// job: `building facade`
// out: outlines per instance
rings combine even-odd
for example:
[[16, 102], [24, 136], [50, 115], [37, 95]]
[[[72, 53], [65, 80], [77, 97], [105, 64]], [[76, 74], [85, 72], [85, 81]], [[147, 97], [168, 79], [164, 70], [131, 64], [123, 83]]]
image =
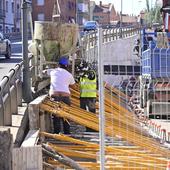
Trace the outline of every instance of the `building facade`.
[[0, 0], [0, 30], [2, 33], [5, 28], [5, 15], [6, 17], [5, 8], [5, 0]]
[[21, 1], [19, 0], [0, 0], [0, 32], [7, 33], [16, 32], [20, 32], [21, 24]]
[[93, 20], [97, 21], [99, 24], [104, 25], [109, 25], [114, 21], [119, 20], [119, 16], [116, 12], [113, 4], [109, 3], [110, 4], [102, 4], [102, 2], [101, 0], [99, 5], [95, 5], [93, 12]]
[[[55, 0], [32, 0], [32, 11], [33, 21], [52, 21], [53, 10], [55, 2]], [[76, 0], [59, 0], [59, 4], [61, 13], [60, 16], [60, 21], [64, 23], [67, 23], [72, 21], [73, 19], [75, 22], [76, 18]]]
[[77, 8], [76, 12], [77, 16], [77, 23], [80, 25], [84, 24], [86, 21], [90, 20], [90, 0], [77, 0]]
[[14, 16], [13, 14], [14, 20], [14, 27], [13, 32], [20, 32], [21, 30], [21, 0], [14, 0]]

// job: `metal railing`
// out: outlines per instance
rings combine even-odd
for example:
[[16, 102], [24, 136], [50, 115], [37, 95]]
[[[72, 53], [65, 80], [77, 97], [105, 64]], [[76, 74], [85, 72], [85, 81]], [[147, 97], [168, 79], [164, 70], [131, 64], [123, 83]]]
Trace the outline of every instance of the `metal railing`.
[[[104, 29], [102, 30], [103, 36], [103, 41], [101, 42], [105, 43], [124, 38], [137, 34], [141, 33], [140, 32], [140, 28], [138, 27], [126, 27], [122, 28], [116, 28]], [[90, 32], [85, 32], [85, 34], [81, 39], [82, 42], [81, 43], [85, 46], [83, 47], [87, 50], [90, 48], [94, 48], [97, 44], [97, 33], [98, 35], [97, 31], [92, 31]]]
[[[0, 126], [11, 126], [12, 124], [12, 114], [18, 114], [18, 106], [22, 106], [22, 78], [23, 62], [18, 63], [20, 64], [16, 64], [14, 68], [12, 68], [6, 76], [4, 76], [0, 82]], [[33, 69], [34, 71], [34, 66], [30, 63], [30, 71], [33, 78], [34, 78], [34, 74]], [[31, 56], [29, 56], [30, 62], [33, 58], [32, 56]]]

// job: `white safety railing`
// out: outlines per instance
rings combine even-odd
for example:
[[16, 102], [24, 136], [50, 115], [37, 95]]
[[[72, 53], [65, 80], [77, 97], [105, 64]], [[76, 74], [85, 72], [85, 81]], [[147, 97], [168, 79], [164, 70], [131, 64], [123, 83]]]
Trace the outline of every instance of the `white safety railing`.
[[[83, 59], [89, 62], [90, 63], [92, 62], [96, 62], [96, 59], [98, 59], [94, 56], [97, 56], [97, 40], [98, 35], [97, 31], [92, 31], [91, 32], [87, 32], [83, 33], [85, 34], [81, 39], [80, 45], [83, 51]], [[128, 37], [132, 37], [136, 35], [139, 35], [140, 31], [140, 28], [138, 27], [127, 27], [123, 28], [118, 28], [104, 29], [102, 30], [103, 36], [103, 41], [102, 39], [103, 44], [107, 44], [111, 43], [116, 40], [123, 39], [127, 39]]]
[[[139, 34], [140, 30], [140, 28], [138, 27], [124, 27], [126, 28], [122, 27], [124, 28], [118, 28], [104, 29], [102, 30], [103, 34], [103, 43], [112, 42], [110, 41], [116, 40], [121, 38], [125, 38], [136, 34]], [[90, 48], [94, 48], [97, 44], [97, 35], [98, 37], [97, 31], [93, 31], [89, 32], [85, 32], [85, 34], [82, 38], [81, 40], [83, 41], [82, 44], [87, 45], [84, 47], [88, 50]]]

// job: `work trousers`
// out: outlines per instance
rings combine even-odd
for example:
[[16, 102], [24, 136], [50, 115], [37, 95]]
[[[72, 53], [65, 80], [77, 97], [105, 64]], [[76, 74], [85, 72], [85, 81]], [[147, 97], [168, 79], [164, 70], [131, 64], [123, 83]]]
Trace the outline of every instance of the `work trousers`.
[[[64, 118], [54, 116], [53, 118], [53, 122], [54, 132], [55, 133], [57, 134], [61, 132], [63, 126], [64, 135], [65, 134], [70, 134], [70, 126], [67, 120], [62, 119]], [[71, 104], [71, 102], [69, 96], [56, 96], [52, 97], [54, 101], [56, 101], [61, 102], [61, 101], [69, 105]]]
[[[80, 100], [80, 108], [81, 108], [88, 111], [95, 113], [96, 113], [96, 105], [95, 107], [96, 103], [96, 98], [88, 97], [90, 98], [81, 97]], [[97, 132], [93, 130], [93, 129], [86, 127], [86, 131], [89, 132]]]
[[80, 100], [80, 108], [85, 109], [83, 110], [87, 110], [94, 113], [96, 112], [95, 103], [96, 105], [96, 98], [88, 97], [89, 98], [81, 97]]

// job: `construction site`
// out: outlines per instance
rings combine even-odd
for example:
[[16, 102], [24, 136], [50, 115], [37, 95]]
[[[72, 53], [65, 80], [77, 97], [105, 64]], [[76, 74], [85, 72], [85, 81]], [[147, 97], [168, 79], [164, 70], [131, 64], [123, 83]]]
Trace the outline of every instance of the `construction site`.
[[[169, 47], [170, 27], [170, 5], [169, 1], [164, 3], [162, 8], [164, 15], [163, 21], [165, 30], [158, 32], [149, 29], [136, 26], [123, 28], [113, 28], [105, 29], [99, 28], [94, 31], [90, 31], [81, 36], [78, 25], [74, 23], [64, 24], [60, 22], [60, 8], [56, 0], [52, 22], [38, 21], [34, 23], [33, 39], [31, 45], [25, 47], [29, 49], [29, 63], [21, 62], [4, 77], [0, 83], [0, 170], [96, 170], [100, 169], [115, 170], [170, 170], [170, 108], [169, 104], [170, 98], [169, 94], [170, 82], [170, 51]], [[49, 94], [50, 77], [44, 74], [44, 70], [55, 68], [59, 60], [63, 55], [67, 55], [70, 63], [69, 71], [71, 72], [76, 82], [74, 86], [70, 88], [70, 94], [71, 104], [69, 105], [63, 102], [55, 101]], [[81, 86], [79, 81], [81, 77], [81, 73], [80, 66], [82, 62], [87, 63], [88, 67], [94, 70], [97, 77], [97, 85], [96, 89], [97, 93], [95, 106], [96, 112], [89, 111], [80, 107]], [[70, 128], [70, 133], [65, 135], [62, 122], [61, 124], [61, 133], [54, 133], [54, 128], [53, 121], [54, 117], [61, 118], [69, 124]], [[27, 74], [31, 73], [30, 79], [25, 80], [21, 75]], [[137, 45], [133, 42], [138, 41]], [[23, 68], [28, 70], [24, 72]]]

